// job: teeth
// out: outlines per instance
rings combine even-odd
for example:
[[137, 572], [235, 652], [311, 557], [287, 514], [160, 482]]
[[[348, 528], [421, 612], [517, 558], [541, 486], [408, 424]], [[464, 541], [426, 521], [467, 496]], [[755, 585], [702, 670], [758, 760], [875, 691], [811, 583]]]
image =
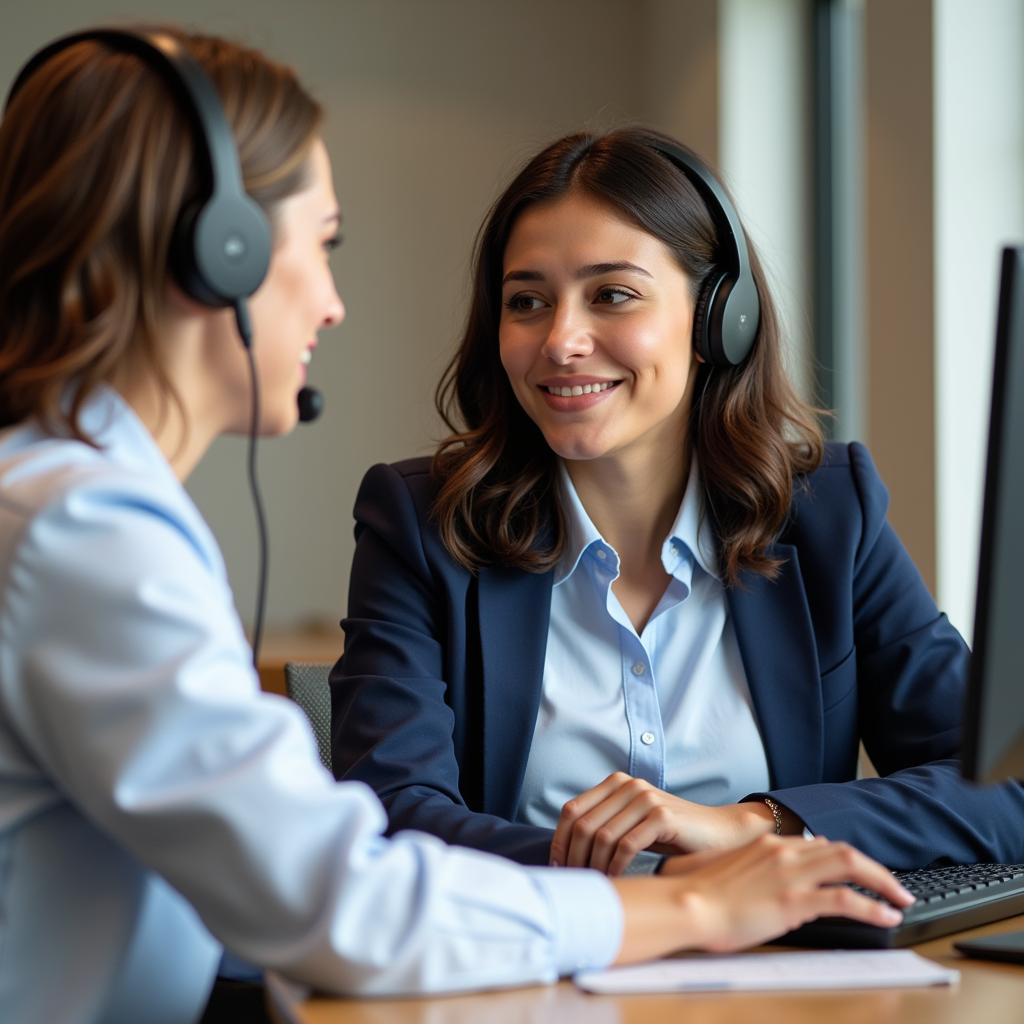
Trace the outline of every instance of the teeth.
[[312, 351], [307, 348], [302, 354], [300, 358], [300, 362], [304, 365], [308, 365], [311, 361], [312, 357]]
[[561, 397], [573, 397], [587, 394], [603, 392], [607, 390], [613, 386], [615, 382], [610, 381], [592, 384], [559, 387], [555, 386], [549, 386], [544, 388], [550, 394]]

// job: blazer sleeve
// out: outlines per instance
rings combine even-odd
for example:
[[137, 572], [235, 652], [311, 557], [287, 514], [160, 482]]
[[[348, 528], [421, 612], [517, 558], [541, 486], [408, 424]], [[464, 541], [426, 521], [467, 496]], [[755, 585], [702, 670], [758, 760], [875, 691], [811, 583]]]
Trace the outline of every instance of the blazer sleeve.
[[843, 783], [822, 783], [778, 790], [771, 795], [799, 815], [812, 832], [852, 844], [894, 869], [910, 869], [934, 863], [1024, 862], [1024, 787], [1018, 782], [979, 787], [961, 778], [959, 754], [969, 651], [959, 633], [939, 611], [911, 559], [886, 519], [888, 496], [866, 449], [857, 443], [849, 445], [849, 466], [860, 507], [862, 531], [852, 559], [852, 598], [857, 711], [860, 734], [866, 750], [880, 776]]
[[415, 477], [389, 465], [371, 467], [360, 486], [355, 507], [356, 548], [351, 570], [348, 615], [341, 623], [346, 636], [344, 653], [331, 674], [332, 708], [332, 767], [338, 780], [362, 780], [376, 792], [389, 814], [388, 834], [410, 829], [431, 833], [449, 843], [493, 852], [524, 864], [548, 864], [552, 831], [472, 810], [466, 799], [477, 788], [469, 765], [462, 766], [456, 751], [455, 732], [463, 736], [462, 753], [480, 743], [466, 696], [480, 681], [462, 677], [457, 693], [445, 670], [454, 666], [462, 676], [473, 673], [466, 659], [467, 615], [470, 575], [449, 559], [428, 521], [428, 503], [419, 489], [414, 497]]

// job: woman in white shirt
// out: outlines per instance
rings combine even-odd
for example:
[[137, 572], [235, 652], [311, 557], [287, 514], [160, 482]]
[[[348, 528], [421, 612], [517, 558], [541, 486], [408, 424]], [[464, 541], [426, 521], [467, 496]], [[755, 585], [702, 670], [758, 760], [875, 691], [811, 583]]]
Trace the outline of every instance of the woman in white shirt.
[[[532, 870], [418, 834], [384, 840], [385, 815], [369, 788], [333, 782], [320, 767], [308, 723], [290, 702], [261, 694], [215, 541], [181, 484], [215, 438], [226, 433], [282, 434], [296, 424], [296, 398], [319, 330], [339, 324], [345, 314], [327, 263], [341, 220], [319, 131], [320, 111], [289, 70], [225, 41], [163, 29], [157, 34], [91, 33], [49, 51], [18, 78], [0, 127], [0, 576], [0, 1015], [4, 1020], [185, 1021], [202, 1013], [223, 942], [254, 962], [329, 991], [368, 994], [425, 992], [549, 981], [574, 969], [653, 956], [681, 946], [728, 948], [764, 939], [819, 913], [842, 911], [883, 924], [899, 914], [827, 882], [855, 879], [900, 904], [907, 898], [886, 871], [841, 845], [764, 843], [691, 867], [685, 878], [610, 883], [598, 873]], [[247, 199], [229, 181], [236, 148]], [[209, 209], [228, 198], [227, 230]], [[269, 266], [250, 265], [263, 246]]]

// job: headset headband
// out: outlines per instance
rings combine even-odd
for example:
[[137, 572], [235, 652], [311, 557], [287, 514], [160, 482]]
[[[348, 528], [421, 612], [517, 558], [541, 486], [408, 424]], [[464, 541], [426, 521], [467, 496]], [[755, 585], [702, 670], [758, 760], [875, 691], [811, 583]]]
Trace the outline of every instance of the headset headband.
[[236, 144], [216, 89], [204, 70], [178, 39], [162, 34], [141, 34], [121, 29], [96, 29], [60, 37], [37, 52], [20, 71], [8, 95], [5, 109], [36, 70], [58, 53], [81, 42], [92, 41], [107, 44], [112, 50], [133, 54], [162, 76], [191, 122], [209, 175], [209, 192], [198, 207], [184, 212], [177, 229], [171, 263], [184, 289], [197, 300], [211, 306], [234, 306], [241, 322], [247, 321], [241, 300], [255, 291], [265, 276], [270, 256], [270, 226], [262, 211], [245, 192]]
[[695, 307], [694, 320], [694, 340], [698, 352], [711, 365], [729, 367], [740, 365], [749, 353], [755, 339], [760, 319], [760, 304], [750, 265], [747, 243], [737, 212], [718, 179], [695, 154], [667, 141], [657, 140], [650, 145], [684, 174], [701, 196], [714, 223], [724, 259], [702, 287]]

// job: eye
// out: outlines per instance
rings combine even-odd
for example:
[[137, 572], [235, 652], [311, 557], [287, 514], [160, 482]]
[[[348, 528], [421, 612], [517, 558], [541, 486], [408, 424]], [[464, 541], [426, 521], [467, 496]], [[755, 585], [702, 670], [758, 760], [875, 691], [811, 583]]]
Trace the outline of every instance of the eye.
[[627, 302], [636, 298], [635, 293], [623, 288], [615, 286], [603, 286], [597, 292], [594, 297], [594, 301], [599, 304], [618, 305]]
[[322, 247], [325, 253], [329, 255], [339, 248], [342, 243], [343, 239], [339, 233], [322, 242]]
[[513, 312], [532, 312], [541, 308], [545, 305], [544, 301], [538, 296], [527, 293], [518, 293], [511, 296], [504, 302], [505, 308]]

